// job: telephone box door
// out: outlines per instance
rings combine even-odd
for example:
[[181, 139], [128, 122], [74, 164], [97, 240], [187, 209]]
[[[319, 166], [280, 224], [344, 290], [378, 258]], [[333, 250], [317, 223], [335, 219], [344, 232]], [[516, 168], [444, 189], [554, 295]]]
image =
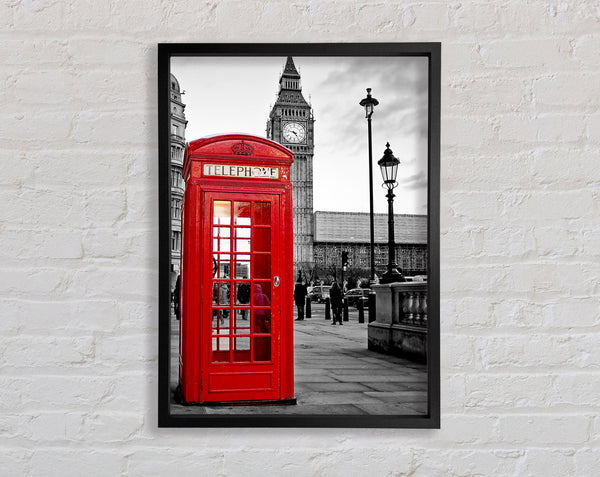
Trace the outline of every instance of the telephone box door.
[[280, 199], [278, 194], [215, 192], [205, 191], [204, 201], [203, 231], [205, 235], [204, 268], [202, 275], [202, 296], [207, 297], [202, 304], [201, 332], [202, 348], [201, 402], [280, 399], [280, 249], [279, 245]]

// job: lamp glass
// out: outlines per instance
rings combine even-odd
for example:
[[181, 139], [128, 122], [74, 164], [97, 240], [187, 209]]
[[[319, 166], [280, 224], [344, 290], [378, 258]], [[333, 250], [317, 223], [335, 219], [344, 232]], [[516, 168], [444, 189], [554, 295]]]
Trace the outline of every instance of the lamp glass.
[[395, 184], [397, 175], [398, 167], [399, 162], [392, 161], [384, 162], [379, 164], [380, 166], [382, 177], [386, 185], [391, 185]]

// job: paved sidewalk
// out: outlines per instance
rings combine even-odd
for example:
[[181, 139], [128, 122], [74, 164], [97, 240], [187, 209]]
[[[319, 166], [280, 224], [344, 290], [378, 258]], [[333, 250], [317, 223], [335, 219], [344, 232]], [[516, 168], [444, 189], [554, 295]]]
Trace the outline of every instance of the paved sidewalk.
[[[183, 406], [173, 403], [171, 409], [173, 414], [310, 414], [314, 415], [323, 414], [419, 415], [427, 413], [427, 369], [425, 365], [367, 350], [367, 328], [368, 314], [365, 312], [365, 323], [358, 323], [358, 311], [351, 309], [348, 321], [341, 326], [324, 319], [324, 305], [312, 304], [312, 318], [294, 322], [295, 376], [295, 395], [298, 405], [288, 406]], [[171, 371], [172, 387], [176, 387], [178, 354], [178, 321], [172, 319], [172, 354]]]

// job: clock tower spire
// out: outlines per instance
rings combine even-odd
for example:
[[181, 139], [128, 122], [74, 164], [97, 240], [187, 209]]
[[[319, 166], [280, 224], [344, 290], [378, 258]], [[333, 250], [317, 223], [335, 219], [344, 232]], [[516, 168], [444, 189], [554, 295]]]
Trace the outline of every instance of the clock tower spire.
[[302, 93], [301, 77], [295, 65], [292, 57], [288, 57], [279, 80], [279, 88], [276, 101], [271, 110], [266, 127], [267, 138], [275, 141], [289, 148], [294, 154], [294, 161], [291, 168], [291, 181], [293, 186], [294, 256], [294, 278], [300, 270], [307, 273], [314, 268], [313, 242], [314, 238], [313, 191], [314, 121], [312, 107], [306, 101]]

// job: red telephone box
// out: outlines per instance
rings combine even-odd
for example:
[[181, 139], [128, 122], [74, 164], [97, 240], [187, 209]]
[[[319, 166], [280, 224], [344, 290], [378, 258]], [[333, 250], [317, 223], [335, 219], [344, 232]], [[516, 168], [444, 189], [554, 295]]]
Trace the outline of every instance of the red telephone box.
[[290, 181], [290, 166], [293, 161], [293, 153], [285, 147], [264, 138], [246, 135], [233, 134], [202, 138], [186, 145], [183, 172], [186, 183], [183, 207], [182, 230], [180, 352], [179, 372], [181, 400], [186, 403], [210, 403], [240, 401], [294, 404], [293, 374], [293, 232], [292, 187]]

